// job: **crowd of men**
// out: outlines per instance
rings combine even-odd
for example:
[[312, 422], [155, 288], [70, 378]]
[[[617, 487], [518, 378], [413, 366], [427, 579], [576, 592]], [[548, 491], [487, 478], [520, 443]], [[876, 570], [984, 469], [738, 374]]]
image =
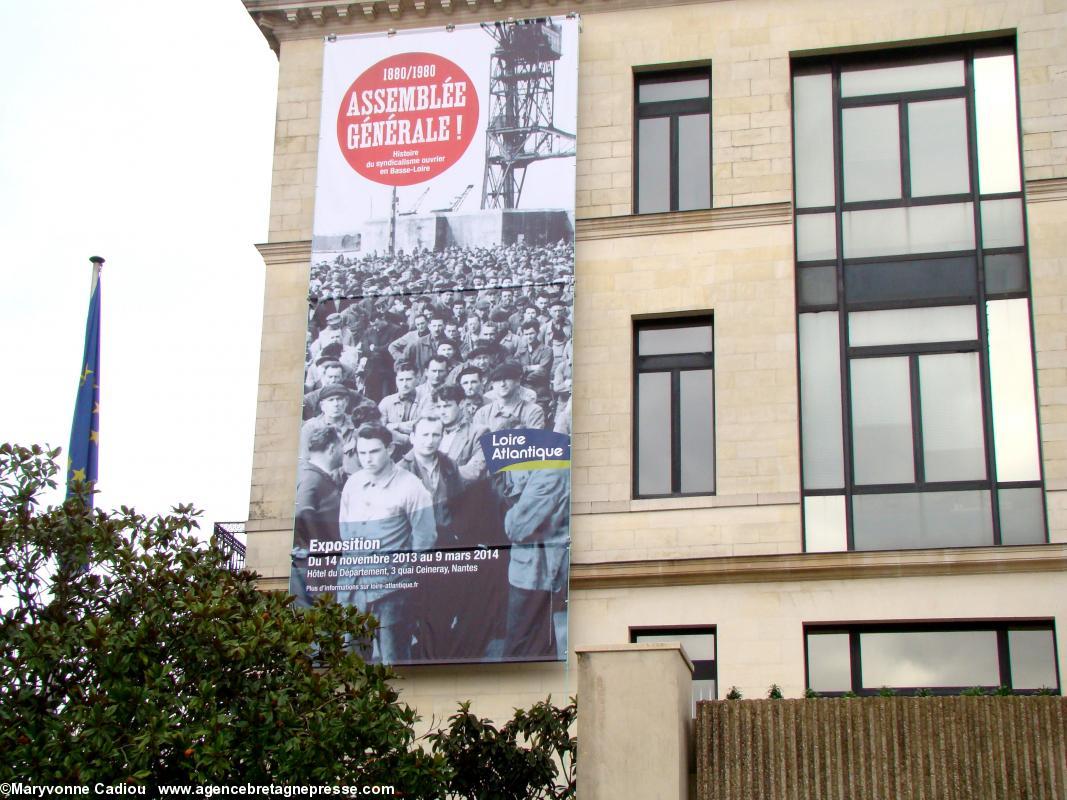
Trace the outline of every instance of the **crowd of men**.
[[[376, 615], [381, 627], [368, 657], [390, 663], [558, 658], [563, 650], [554, 624], [565, 603], [568, 544], [569, 470], [504, 471], [490, 476], [479, 440], [485, 433], [526, 427], [570, 434], [573, 245], [562, 244], [538, 248], [517, 245], [333, 261], [314, 267], [296, 509], [293, 584], [306, 603], [314, 599], [317, 583], [305, 574], [312, 540], [375, 543], [346, 553], [392, 553], [396, 561], [350, 578], [334, 595]], [[419, 554], [429, 553], [445, 569], [416, 571]], [[399, 588], [405, 575], [415, 587]]]
[[487, 247], [449, 247], [442, 250], [415, 249], [406, 253], [372, 253], [356, 257], [340, 255], [332, 259], [322, 259], [312, 267], [308, 295], [313, 300], [376, 296], [387, 294], [429, 292], [445, 288], [459, 287], [478, 290], [488, 287], [517, 287], [549, 284], [573, 275], [574, 255], [573, 240], [563, 240], [558, 243], [536, 246], [518, 242]]

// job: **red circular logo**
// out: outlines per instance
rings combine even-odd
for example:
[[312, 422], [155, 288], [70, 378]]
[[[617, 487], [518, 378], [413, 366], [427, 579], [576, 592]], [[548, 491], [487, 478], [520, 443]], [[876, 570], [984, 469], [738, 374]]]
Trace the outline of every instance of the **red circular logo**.
[[424, 182], [444, 172], [462, 156], [474, 135], [478, 120], [478, 99], [473, 84], [467, 74], [455, 63], [432, 53], [412, 52], [397, 55], [381, 60], [361, 74], [344, 94], [337, 116], [337, 136], [341, 151], [351, 167], [369, 180], [392, 186], [403, 186]]

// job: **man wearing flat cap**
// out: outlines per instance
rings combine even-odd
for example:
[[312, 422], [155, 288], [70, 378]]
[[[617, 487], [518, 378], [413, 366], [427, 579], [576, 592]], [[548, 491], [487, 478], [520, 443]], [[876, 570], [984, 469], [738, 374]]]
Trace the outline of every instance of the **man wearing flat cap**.
[[358, 406], [369, 405], [376, 408], [376, 403], [366, 397], [362, 392], [352, 389], [346, 384], [351, 381], [351, 376], [340, 362], [324, 356], [317, 365], [322, 382], [322, 387], [309, 391], [304, 395], [303, 410], [303, 420], [309, 420], [320, 412], [320, 399], [322, 390], [327, 386], [334, 385], [341, 385], [348, 389], [346, 412], [350, 416]]
[[505, 350], [512, 357], [518, 354], [522, 346], [522, 339], [511, 330], [509, 323], [509, 313], [501, 310], [491, 312], [490, 321], [496, 334], [495, 338], [497, 345]]
[[338, 313], [332, 313], [326, 316], [326, 326], [321, 329], [316, 340], [311, 343], [309, 351], [312, 362], [322, 354], [322, 349], [327, 345], [333, 343], [343, 343], [343, 333], [341, 327], [341, 315]]
[[506, 361], [492, 370], [490, 380], [493, 398], [476, 412], [472, 421], [473, 425], [493, 432], [506, 429], [521, 428], [530, 428], [541, 429], [544, 425], [544, 412], [537, 403], [525, 398], [521, 387], [522, 367], [514, 361]]
[[319, 391], [318, 400], [320, 413], [303, 423], [300, 442], [300, 463], [306, 462], [309, 451], [309, 439], [314, 431], [327, 427], [333, 427], [343, 439], [353, 428], [351, 420], [347, 412], [351, 392], [342, 384], [336, 383], [322, 387]]

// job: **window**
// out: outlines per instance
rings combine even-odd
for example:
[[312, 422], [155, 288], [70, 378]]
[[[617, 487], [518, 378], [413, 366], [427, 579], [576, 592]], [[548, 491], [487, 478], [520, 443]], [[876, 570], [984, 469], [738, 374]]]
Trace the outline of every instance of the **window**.
[[713, 411], [714, 399], [712, 319], [705, 316], [643, 321], [636, 323], [634, 341], [635, 366], [634, 425], [634, 493], [637, 498], [713, 493], [715, 488]]
[[638, 73], [635, 77], [635, 214], [711, 208], [710, 67], [660, 72]]
[[1034, 386], [1029, 287], [1017, 115], [1015, 57], [1011, 43], [995, 42], [879, 57], [866, 54], [798, 61], [793, 64], [796, 270], [805, 547], [807, 551], [896, 549], [1041, 543], [1047, 541]]
[[716, 641], [716, 632], [714, 626], [698, 626], [674, 628], [647, 628], [631, 629], [630, 635], [632, 643], [666, 642], [677, 642], [683, 646], [687, 655], [693, 664], [693, 700], [692, 713], [695, 718], [695, 703], [702, 700], [713, 700], [717, 698]]
[[1006, 687], [1019, 694], [1033, 693], [1046, 688], [1060, 692], [1054, 632], [1051, 622], [1013, 622], [1008, 621], [912, 625], [890, 624], [868, 624], [844, 626], [805, 625], [807, 687], [821, 694], [838, 695], [851, 691], [856, 694], [875, 694], [884, 687], [904, 694], [925, 690], [935, 694], [954, 694], [975, 686], [989, 690]]

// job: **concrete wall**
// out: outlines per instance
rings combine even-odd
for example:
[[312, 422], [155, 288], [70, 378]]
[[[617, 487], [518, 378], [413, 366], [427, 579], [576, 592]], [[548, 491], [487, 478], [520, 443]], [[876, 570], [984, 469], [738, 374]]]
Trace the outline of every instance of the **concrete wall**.
[[547, 210], [543, 211], [504, 211], [502, 215], [502, 242], [513, 243], [521, 239], [529, 245], [541, 245], [573, 240], [574, 232], [572, 219], [566, 211]]
[[472, 214], [449, 214], [442, 218], [447, 226], [447, 244], [462, 247], [493, 247], [500, 243], [509, 244], [519, 241], [520, 235], [525, 243], [531, 246], [556, 243], [562, 239], [567, 240], [572, 239], [574, 232], [566, 212], [555, 210], [535, 210], [531, 209]]
[[648, 800], [685, 800], [688, 793], [692, 664], [678, 644], [635, 644], [581, 649], [578, 653], [580, 709], [577, 734], [582, 747], [577, 791], [582, 800], [613, 800], [626, 797]]
[[[446, 226], [445, 220], [439, 217], [426, 215], [398, 216], [396, 223], [396, 246], [398, 251], [410, 252], [416, 249], [434, 250], [444, 242]], [[369, 222], [362, 226], [363, 233], [359, 255], [373, 252], [384, 253], [389, 252], [389, 243], [391, 222], [387, 218]]]

